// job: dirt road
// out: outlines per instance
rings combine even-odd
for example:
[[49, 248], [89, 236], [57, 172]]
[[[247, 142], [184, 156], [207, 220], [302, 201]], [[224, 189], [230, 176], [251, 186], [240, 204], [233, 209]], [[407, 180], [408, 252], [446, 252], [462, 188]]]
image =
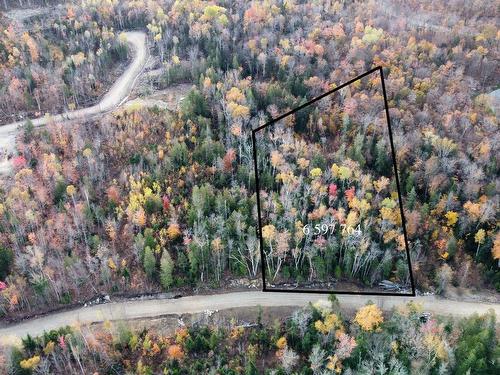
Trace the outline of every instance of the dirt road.
[[[143, 69], [148, 56], [148, 50], [146, 44], [146, 33], [138, 31], [125, 32], [127, 42], [131, 45], [134, 55], [133, 60], [122, 75], [118, 79], [104, 96], [100, 102], [93, 106], [77, 110], [51, 116], [46, 116], [35, 119], [31, 119], [35, 127], [43, 126], [50, 120], [58, 122], [87, 118], [107, 112], [117, 107], [127, 100], [130, 92], [137, 78]], [[15, 138], [20, 128], [26, 121], [21, 121], [1, 126], [0, 127], [0, 156], [14, 151], [15, 147]], [[0, 174], [7, 173], [10, 169], [10, 162], [5, 158], [0, 159]]]
[[[202, 312], [206, 310], [222, 310], [232, 308], [242, 308], [260, 305], [265, 307], [288, 306], [303, 306], [310, 302], [314, 302], [320, 299], [327, 299], [327, 295], [280, 293], [253, 291], [210, 295], [204, 295], [184, 297], [179, 299], [164, 299], [136, 300], [85, 307], [74, 310], [57, 313], [9, 326], [0, 329], [0, 344], [14, 341], [28, 333], [35, 335], [41, 334], [43, 331], [78, 322], [82, 324], [87, 324], [109, 320], [121, 320], [156, 317], [164, 315], [176, 315]], [[425, 311], [440, 315], [467, 316], [476, 312], [481, 314], [493, 309], [498, 316], [500, 312], [500, 305], [496, 304], [463, 302], [440, 299], [434, 296], [422, 296], [413, 298], [384, 296], [346, 296], [342, 295], [338, 297], [342, 307], [348, 310], [356, 309], [370, 300], [386, 311], [412, 300], [423, 304]]]

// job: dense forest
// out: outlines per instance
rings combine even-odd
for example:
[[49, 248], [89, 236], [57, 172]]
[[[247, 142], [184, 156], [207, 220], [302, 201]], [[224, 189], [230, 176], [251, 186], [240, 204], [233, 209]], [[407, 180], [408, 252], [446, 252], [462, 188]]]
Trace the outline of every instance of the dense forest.
[[[257, 279], [260, 271], [251, 129], [376, 66], [384, 67], [411, 257], [418, 290], [446, 293], [447, 288], [500, 288], [500, 236], [498, 229], [498, 120], [487, 94], [499, 86], [497, 4], [461, 1], [385, 1], [383, 6], [373, 0], [362, 5], [337, 1], [84, 1], [81, 4], [66, 4], [47, 13], [42, 23], [49, 27], [31, 27], [29, 19], [22, 26], [2, 16], [5, 31], [0, 35], [1, 105], [4, 113], [56, 110], [90, 100], [87, 94], [105, 84], [108, 70], [127, 54], [120, 31], [147, 30], [148, 44], [162, 73], [157, 84], [161, 88], [181, 82], [194, 85], [178, 112], [143, 106], [121, 109], [94, 120], [72, 126], [54, 123], [42, 129], [34, 129], [28, 121], [17, 140], [17, 153], [11, 158], [13, 173], [0, 181], [0, 315], [9, 317], [84, 300], [97, 293], [148, 292], [175, 288], [222, 288], [237, 278]], [[369, 204], [382, 216], [369, 235], [383, 235], [377, 257], [355, 261], [356, 244], [340, 266], [301, 255], [302, 275], [293, 274], [293, 267], [281, 268], [306, 281], [310, 275], [327, 275], [339, 281], [356, 274], [366, 288], [382, 277], [402, 283], [408, 278], [401, 260], [400, 233], [391, 231], [398, 222], [393, 186], [373, 171], [371, 181], [362, 168], [363, 162], [383, 172], [387, 158], [377, 157], [377, 142], [369, 154], [355, 140], [342, 151], [350, 160], [340, 166], [332, 151], [333, 160], [315, 160], [313, 155], [294, 153], [291, 138], [280, 139], [280, 152], [266, 162], [279, 164], [285, 155], [300, 164], [309, 179], [319, 173], [339, 173], [335, 192], [353, 212], [361, 213]], [[312, 113], [294, 117], [289, 127], [302, 125], [317, 132], [336, 131], [352, 124], [368, 128], [383, 118], [378, 106], [370, 104], [369, 89], [340, 97], [332, 124]], [[279, 249], [282, 264], [292, 265], [296, 259], [292, 242]], [[276, 213], [292, 221], [292, 209], [282, 203], [273, 205]], [[284, 235], [281, 229], [265, 231], [270, 242]], [[378, 144], [379, 157], [387, 144]]]
[[312, 284], [344, 279], [353, 282], [364, 281], [365, 286], [360, 288], [347, 287], [338, 282], [330, 290], [366, 290], [366, 285], [372, 286], [389, 279], [405, 286], [408, 293], [410, 285], [410, 276], [396, 182], [390, 146], [390, 138], [384, 106], [381, 76], [377, 70], [343, 89], [313, 103], [277, 123], [267, 125], [257, 132], [256, 143], [262, 216], [264, 221], [262, 229], [266, 269], [269, 282], [275, 284], [281, 281], [290, 281], [306, 287]]
[[495, 333], [495, 315], [473, 316], [456, 322], [438, 317], [423, 318], [421, 306], [410, 303], [385, 316], [374, 303], [361, 307], [352, 318], [345, 315], [334, 300], [314, 304], [294, 312], [289, 319], [277, 319], [266, 327], [258, 316], [254, 324], [244, 325], [235, 320], [214, 324], [199, 322], [180, 326], [172, 333], [159, 333], [157, 329], [131, 330], [126, 323], [104, 323], [103, 327], [68, 327], [48, 332], [39, 337], [28, 336], [23, 339], [21, 348], [13, 348], [9, 355], [0, 359], [0, 365], [12, 373], [23, 375], [38, 374], [133, 374], [142, 375], [163, 374], [172, 375], [205, 374], [244, 375], [271, 374], [279, 375], [292, 374], [316, 375], [337, 374], [391, 374], [396, 375], [413, 374], [471, 374], [486, 375], [500, 372], [499, 353], [500, 348]]
[[111, 27], [101, 25], [87, 17], [77, 17], [72, 8], [68, 7], [66, 11], [58, 16], [47, 19], [42, 15], [33, 17], [31, 30], [26, 30], [21, 23], [11, 22], [8, 18], [0, 16], [0, 26], [3, 32], [0, 38], [0, 124], [12, 122], [23, 117], [39, 117], [47, 113], [57, 113], [66, 110], [89, 106], [113, 81], [113, 71], [127, 60], [127, 45]]

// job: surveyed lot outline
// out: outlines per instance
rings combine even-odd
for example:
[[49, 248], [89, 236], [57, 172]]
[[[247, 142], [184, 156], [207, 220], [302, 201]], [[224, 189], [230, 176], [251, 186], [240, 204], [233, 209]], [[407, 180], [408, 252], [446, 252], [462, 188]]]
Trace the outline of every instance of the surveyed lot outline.
[[[415, 286], [410, 256], [402, 198], [396, 160], [396, 154], [394, 145], [386, 90], [383, 70], [380, 65], [348, 81], [329, 91], [324, 93], [297, 107], [271, 120], [265, 124], [252, 130], [252, 136], [253, 152], [255, 175], [255, 184], [257, 200], [258, 224], [257, 234], [259, 239], [259, 243], [261, 259], [261, 267], [263, 291], [268, 292], [309, 293], [328, 293], [335, 294], [368, 295], [399, 296], [416, 296]], [[386, 120], [388, 130], [391, 153], [391, 157], [398, 195], [398, 200], [402, 222], [402, 226], [407, 263], [410, 278], [411, 288], [411, 293], [380, 292], [372, 291], [349, 291], [318, 289], [304, 289], [298, 288], [294, 289], [274, 288], [268, 288], [266, 281], [264, 242], [262, 235], [262, 223], [259, 174], [258, 166], [256, 133], [293, 114], [302, 109], [330, 95], [334, 94], [338, 91], [363, 78], [378, 72], [379, 74], [383, 95]]]

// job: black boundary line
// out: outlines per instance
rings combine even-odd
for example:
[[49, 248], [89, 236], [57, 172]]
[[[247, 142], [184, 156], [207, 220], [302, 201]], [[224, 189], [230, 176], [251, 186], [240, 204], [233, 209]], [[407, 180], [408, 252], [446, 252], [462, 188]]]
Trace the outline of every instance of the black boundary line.
[[[392, 133], [387, 96], [385, 86], [383, 71], [382, 66], [377, 66], [364, 73], [317, 97], [271, 120], [265, 124], [252, 130], [252, 138], [257, 204], [258, 223], [257, 234], [259, 238], [261, 261], [262, 284], [262, 292], [298, 293], [321, 294], [363, 295], [384, 296], [411, 297], [415, 297], [416, 293], [408, 242], [406, 228], [406, 221], [404, 215], [401, 192], [397, 168], [396, 157]], [[390, 144], [398, 194], [398, 198], [402, 220], [403, 234], [405, 245], [412, 291], [411, 293], [377, 292], [349, 291], [339, 291], [308, 289], [290, 289], [268, 288], [266, 282], [266, 277], [264, 247], [263, 239], [261, 234], [262, 222], [261, 215], [260, 186], [258, 170], [256, 136], [257, 132], [325, 97], [377, 71], [379, 71], [383, 94], [386, 119], [388, 127]]]
[[263, 239], [261, 233], [262, 223], [261, 214], [260, 191], [260, 187], [258, 170], [257, 153], [256, 136], [256, 132], [252, 131], [253, 156], [254, 159], [255, 177], [256, 192], [257, 202], [257, 206], [258, 222], [257, 233], [259, 240], [261, 260], [261, 268], [263, 291], [266, 291], [266, 276], [264, 261], [265, 260]]
[[411, 260], [410, 256], [408, 238], [406, 228], [406, 222], [405, 218], [400, 185], [397, 167], [397, 163], [390, 118], [387, 95], [386, 92], [384, 75], [383, 70], [381, 66], [379, 66], [380, 77], [382, 88], [383, 93], [386, 117], [388, 127], [392, 156], [394, 170], [398, 194], [398, 198], [400, 210], [402, 221], [403, 235], [404, 239], [406, 252], [410, 278], [412, 291], [412, 295], [415, 296], [416, 294], [414, 279]]
[[368, 71], [333, 89], [316, 97], [305, 103], [271, 120], [267, 123], [263, 125], [252, 130], [252, 132], [256, 132], [294, 113], [319, 100], [327, 96], [336, 92], [362, 78], [373, 73], [379, 69], [379, 66]]

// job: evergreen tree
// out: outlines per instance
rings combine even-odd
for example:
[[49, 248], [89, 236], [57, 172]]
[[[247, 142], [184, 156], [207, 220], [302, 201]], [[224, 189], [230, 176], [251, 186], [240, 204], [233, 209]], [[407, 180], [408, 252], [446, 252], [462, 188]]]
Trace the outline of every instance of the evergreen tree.
[[14, 257], [12, 250], [0, 247], [0, 280], [5, 280], [9, 274], [13, 263]]
[[156, 260], [154, 255], [153, 252], [149, 246], [147, 246], [144, 251], [144, 259], [143, 264], [145, 272], [149, 278], [153, 278], [155, 272], [156, 264]]
[[407, 203], [407, 207], [409, 210], [413, 210], [416, 202], [417, 196], [414, 186], [409, 193]]
[[390, 170], [390, 161], [385, 142], [383, 140], [379, 140], [377, 143], [376, 148], [376, 156], [375, 165], [377, 172], [383, 175], [391, 174], [392, 170], [391, 168]]
[[499, 349], [498, 342], [495, 331], [495, 324], [496, 320], [493, 312], [484, 316], [473, 316], [462, 321], [461, 328], [461, 335], [456, 347], [455, 355], [458, 360], [454, 373], [459, 375], [464, 374], [496, 374], [500, 373], [500, 362], [498, 359]]
[[173, 279], [172, 272], [173, 274], [174, 263], [168, 251], [164, 249], [162, 256], [160, 260], [160, 282], [163, 288], [167, 289], [171, 287], [173, 283]]
[[352, 159], [358, 162], [362, 168], [363, 167], [365, 166], [366, 162], [365, 158], [363, 154], [363, 147], [365, 139], [364, 135], [362, 134], [357, 134], [355, 138], [354, 143], [352, 150]]
[[405, 189], [407, 194], [409, 194], [413, 188], [414, 191], [415, 187], [415, 180], [413, 172], [410, 172], [406, 180]]

